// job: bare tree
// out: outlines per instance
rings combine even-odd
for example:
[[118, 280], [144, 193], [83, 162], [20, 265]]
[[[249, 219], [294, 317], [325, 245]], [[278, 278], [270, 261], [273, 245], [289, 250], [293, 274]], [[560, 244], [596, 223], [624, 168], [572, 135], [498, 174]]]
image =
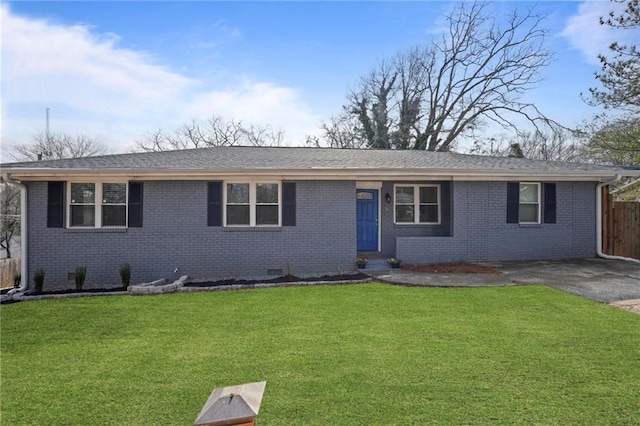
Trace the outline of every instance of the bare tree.
[[537, 159], [551, 161], [560, 161], [577, 162], [584, 159], [584, 148], [574, 133], [565, 129], [555, 129], [554, 131], [541, 133], [542, 132], [525, 132], [516, 139], [522, 148], [525, 158]]
[[19, 161], [31, 161], [55, 159], [74, 158], [105, 154], [109, 151], [105, 145], [85, 135], [80, 135], [74, 136], [64, 133], [48, 133], [42, 132], [33, 136], [32, 142], [23, 144], [15, 145], [10, 155], [15, 159]]
[[134, 151], [157, 151], [176, 150], [217, 146], [237, 146], [241, 145], [256, 146], [280, 146], [284, 138], [284, 132], [268, 126], [260, 126], [253, 124], [244, 125], [241, 121], [227, 120], [219, 116], [213, 116], [207, 120], [192, 120], [172, 132], [168, 133], [160, 129], [148, 133], [141, 139], [136, 141]]
[[252, 124], [240, 128], [242, 139], [250, 146], [279, 146], [282, 144], [284, 137], [284, 131], [280, 129], [276, 130], [270, 126], [262, 126]]
[[531, 8], [523, 12], [515, 10], [507, 17], [505, 24], [499, 24], [487, 8], [487, 3], [463, 2], [447, 16], [448, 28], [440, 38], [434, 38], [430, 44], [399, 54], [392, 60], [383, 60], [348, 94], [345, 113], [357, 118], [368, 147], [384, 149], [411, 149], [437, 151], [449, 151], [457, 137], [472, 134], [483, 121], [494, 121], [504, 128], [520, 132], [513, 118], [523, 117], [538, 131], [544, 130], [548, 124], [557, 124], [542, 114], [534, 104], [522, 100], [522, 95], [537, 85], [541, 80], [540, 71], [550, 63], [551, 55], [543, 46], [547, 31], [541, 27], [544, 17], [536, 14]]
[[556, 128], [548, 132], [523, 132], [512, 137], [504, 135], [483, 140], [477, 140], [470, 152], [475, 154], [497, 156], [506, 156], [553, 161], [563, 161], [576, 162], [585, 160], [585, 148], [580, 139], [575, 133], [561, 128]]
[[7, 259], [12, 257], [11, 248], [14, 238], [20, 236], [20, 192], [15, 186], [4, 183], [0, 185], [0, 249], [5, 250]]
[[[64, 133], [43, 133], [34, 134], [32, 142], [13, 146], [9, 154], [14, 159], [18, 161], [33, 161], [84, 157], [105, 154], [109, 151], [106, 146], [87, 136], [83, 135], [74, 136]], [[11, 257], [11, 245], [15, 237], [20, 235], [20, 191], [8, 184], [3, 184], [0, 193], [0, 212], [1, 216], [0, 247], [6, 251], [7, 257]]]
[[322, 122], [321, 128], [324, 133], [322, 139], [314, 136], [308, 136], [306, 144], [310, 146], [317, 147], [344, 148], [365, 148], [367, 144], [367, 140], [357, 118], [351, 114], [343, 113], [339, 115], [332, 117], [327, 121]]

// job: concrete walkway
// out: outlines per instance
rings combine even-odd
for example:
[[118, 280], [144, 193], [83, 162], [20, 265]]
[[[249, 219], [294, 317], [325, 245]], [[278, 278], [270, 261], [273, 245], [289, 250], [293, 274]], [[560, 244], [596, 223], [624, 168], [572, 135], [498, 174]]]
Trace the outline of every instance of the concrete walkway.
[[640, 264], [629, 262], [609, 260], [597, 258], [579, 259], [544, 261], [519, 261], [484, 263], [480, 264], [493, 267], [501, 271], [501, 275], [489, 274], [443, 274], [415, 272], [399, 269], [377, 270], [363, 270], [373, 278], [380, 281], [397, 284], [417, 286], [458, 287], [504, 286], [537, 284], [543, 284], [596, 301], [607, 303], [623, 300], [640, 299]]

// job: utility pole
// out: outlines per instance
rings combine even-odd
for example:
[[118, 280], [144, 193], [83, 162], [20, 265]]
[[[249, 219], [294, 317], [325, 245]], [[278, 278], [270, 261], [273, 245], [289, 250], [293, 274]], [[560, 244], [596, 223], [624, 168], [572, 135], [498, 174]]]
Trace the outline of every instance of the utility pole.
[[[46, 126], [45, 131], [47, 147], [50, 145], [50, 125], [49, 114], [50, 108], [46, 107]], [[39, 152], [37, 157], [40, 162], [43, 158], [43, 152]]]
[[46, 137], [48, 143], [50, 139], [50, 127], [49, 114], [50, 108], [47, 107], [46, 110]]

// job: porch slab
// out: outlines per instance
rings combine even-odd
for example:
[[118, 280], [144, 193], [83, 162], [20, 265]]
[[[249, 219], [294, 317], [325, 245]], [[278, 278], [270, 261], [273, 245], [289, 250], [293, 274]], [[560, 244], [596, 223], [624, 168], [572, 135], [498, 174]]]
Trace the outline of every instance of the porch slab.
[[503, 275], [489, 274], [476, 274], [436, 273], [418, 272], [401, 269], [367, 270], [362, 271], [374, 279], [374, 280], [392, 284], [411, 286], [454, 287], [474, 287], [497, 286], [508, 286], [517, 284], [511, 281]]

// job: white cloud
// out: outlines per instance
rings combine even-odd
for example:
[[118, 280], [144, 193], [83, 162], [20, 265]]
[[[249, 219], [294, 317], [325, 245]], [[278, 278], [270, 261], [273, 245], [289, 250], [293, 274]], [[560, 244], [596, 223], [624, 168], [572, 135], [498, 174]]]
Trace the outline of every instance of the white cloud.
[[118, 39], [114, 35], [94, 36], [86, 25], [63, 26], [51, 24], [43, 20], [34, 20], [12, 15], [6, 6], [1, 8], [3, 26], [2, 33], [3, 42], [2, 49], [3, 95], [9, 102], [30, 103], [61, 103], [70, 108], [107, 114], [111, 116], [136, 118], [148, 103], [164, 102], [182, 92], [192, 83], [188, 79], [170, 71], [161, 66], [152, 64], [151, 59], [140, 53], [117, 48]]
[[281, 87], [266, 83], [245, 81], [228, 90], [204, 93], [195, 96], [185, 112], [189, 116], [205, 116], [213, 114], [246, 120], [248, 122], [264, 125], [270, 125], [277, 129], [281, 129], [286, 132], [285, 137], [290, 143], [296, 145], [303, 142], [305, 134], [312, 131], [311, 127], [317, 127], [319, 119], [308, 111], [301, 99], [298, 90], [286, 87]]
[[238, 28], [228, 24], [225, 20], [220, 19], [207, 26], [197, 27], [193, 28], [191, 36], [195, 39], [190, 43], [189, 47], [193, 49], [213, 49], [224, 43], [232, 42], [241, 38], [243, 35], [242, 31]]
[[615, 41], [637, 43], [638, 41], [638, 36], [636, 32], [629, 30], [616, 30], [604, 25], [599, 24], [600, 17], [606, 17], [612, 9], [617, 13], [624, 9], [625, 4], [615, 2], [586, 0], [581, 3], [578, 8], [577, 14], [569, 18], [565, 27], [561, 34], [567, 38], [571, 46], [581, 52], [588, 63], [599, 64], [598, 54], [606, 54], [611, 43]]
[[[128, 149], [135, 139], [156, 128], [172, 129], [193, 118], [205, 118], [214, 114], [283, 129], [291, 144], [301, 143], [304, 134], [315, 130], [319, 122], [303, 101], [299, 90], [263, 82], [246, 80], [239, 76], [239, 82], [222, 87], [211, 87], [158, 63], [157, 59], [148, 54], [119, 47], [119, 36], [112, 34], [95, 34], [88, 25], [64, 25], [46, 20], [14, 15], [6, 4], [0, 7], [0, 19], [2, 23], [2, 148], [6, 151], [8, 145], [28, 141], [34, 133], [44, 128], [44, 109], [51, 107], [51, 131], [86, 134], [109, 144], [114, 152]], [[237, 37], [239, 30], [227, 30]]]

